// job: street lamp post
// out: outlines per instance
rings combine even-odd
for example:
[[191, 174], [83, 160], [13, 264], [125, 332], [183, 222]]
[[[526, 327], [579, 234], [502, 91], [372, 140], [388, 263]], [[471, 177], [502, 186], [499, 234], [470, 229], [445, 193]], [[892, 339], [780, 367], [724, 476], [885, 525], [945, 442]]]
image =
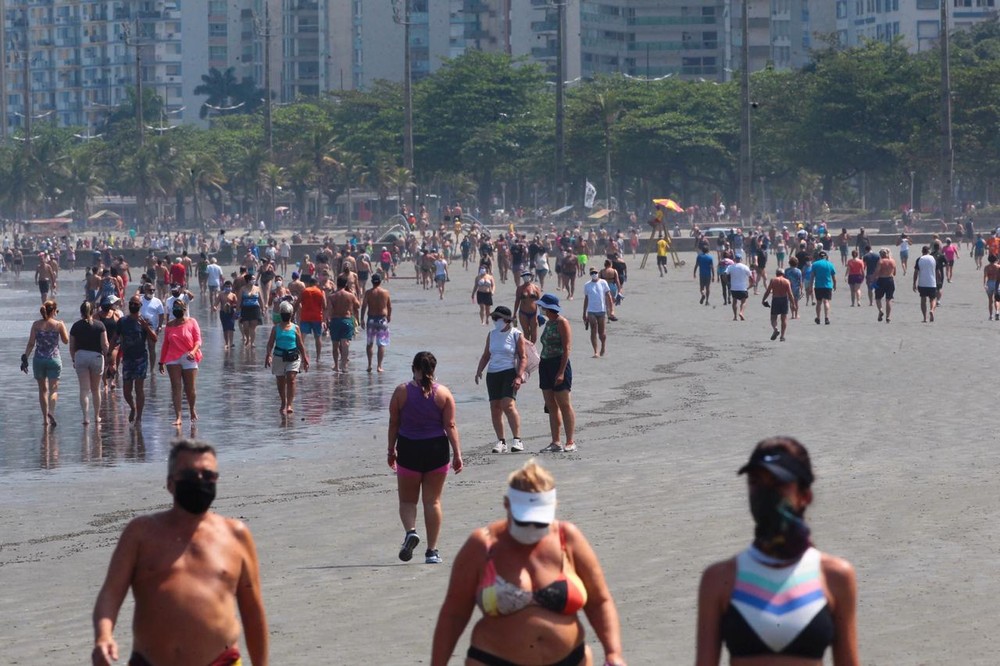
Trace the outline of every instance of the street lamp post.
[[909, 174], [910, 178], [910, 185], [909, 208], [909, 212], [912, 216], [912, 213], [914, 208], [915, 188], [915, 171], [910, 170]]

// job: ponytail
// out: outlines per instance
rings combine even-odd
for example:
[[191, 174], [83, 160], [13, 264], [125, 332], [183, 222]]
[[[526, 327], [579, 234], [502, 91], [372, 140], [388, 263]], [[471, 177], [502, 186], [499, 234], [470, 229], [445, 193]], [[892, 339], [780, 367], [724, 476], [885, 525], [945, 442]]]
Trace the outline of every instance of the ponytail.
[[436, 369], [437, 360], [431, 352], [427, 351], [417, 352], [413, 360], [412, 370], [421, 372], [421, 377], [420, 384], [423, 390], [429, 393], [432, 389], [434, 373]]
[[80, 314], [83, 319], [90, 319], [93, 314], [93, 304], [89, 301], [84, 301], [80, 307]]

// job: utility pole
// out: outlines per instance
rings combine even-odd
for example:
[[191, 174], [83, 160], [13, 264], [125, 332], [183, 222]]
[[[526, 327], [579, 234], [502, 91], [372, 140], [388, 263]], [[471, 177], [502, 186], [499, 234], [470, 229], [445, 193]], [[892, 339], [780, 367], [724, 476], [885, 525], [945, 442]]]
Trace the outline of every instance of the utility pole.
[[[403, 156], [404, 167], [409, 170], [410, 178], [414, 177], [413, 119], [412, 110], [412, 70], [410, 36], [411, 26], [411, 0], [393, 0], [394, 21], [404, 27], [404, 72], [403, 85], [404, 107]], [[411, 207], [415, 209], [415, 201], [411, 201]], [[412, 198], [415, 199], [415, 189], [412, 193]], [[400, 1], [402, 5], [402, 11], [400, 7]]]
[[2, 120], [2, 124], [0, 124], [0, 143], [5, 143], [8, 135], [8, 126], [9, 120], [7, 98], [7, 53], [6, 10], [6, 0], [0, 0], [0, 57], [2, 57], [2, 62], [0, 62], [0, 120]]
[[[135, 19], [135, 35], [131, 35], [130, 26], [126, 21], [123, 26], [123, 36], [126, 46], [134, 46], [136, 53], [135, 117], [136, 119], [137, 149], [141, 150], [144, 145], [144, 126], [142, 96], [141, 43], [140, 24], [137, 7]], [[146, 198], [143, 185], [141, 181], [135, 193], [136, 201], [136, 228], [140, 228], [145, 216]]]
[[[26, 24], [22, 59], [23, 71], [24, 97], [25, 147], [26, 152], [30, 157], [31, 151], [32, 129], [32, 97], [30, 75], [30, 50], [29, 31]], [[27, 13], [25, 19], [27, 22]]]
[[564, 52], [565, 12], [566, 0], [559, 0], [555, 5], [557, 12], [557, 20], [556, 33], [557, 37], [556, 72], [556, 97], [555, 138], [556, 142], [555, 153], [555, 202], [558, 207], [562, 207], [565, 203], [566, 199], [564, 176], [565, 148], [564, 127], [564, 118], [565, 114], [564, 103], [565, 62]]
[[751, 107], [750, 96], [750, 60], [749, 37], [749, 5], [748, 0], [742, 0], [741, 34], [742, 38], [742, 66], [740, 86], [741, 111], [740, 134], [739, 195], [739, 203], [741, 220], [752, 213], [751, 194], [752, 170], [750, 112]]
[[[264, 17], [263, 22], [254, 14], [254, 24], [257, 34], [262, 37], [264, 43], [263, 48], [264, 65], [263, 69], [264, 87], [266, 92], [264, 102], [264, 130], [268, 160], [273, 162], [273, 137], [272, 114], [271, 65], [271, 25], [269, 15], [269, 0], [264, 0]], [[273, 217], [273, 210], [270, 215]]]
[[140, 28], [140, 24], [137, 10], [135, 21], [135, 36], [132, 35], [127, 23], [123, 26], [124, 32], [124, 39], [126, 46], [130, 46], [135, 48], [136, 57], [135, 62], [136, 67], [135, 74], [136, 81], [135, 90], [135, 109], [137, 140], [137, 145], [141, 148], [144, 144], [144, 129], [142, 83], [141, 55]]
[[941, 190], [941, 198], [942, 218], [946, 225], [951, 223], [952, 217], [953, 154], [951, 92], [950, 81], [949, 44], [947, 0], [942, 0], [940, 4], [941, 88], [941, 172], [942, 179]]

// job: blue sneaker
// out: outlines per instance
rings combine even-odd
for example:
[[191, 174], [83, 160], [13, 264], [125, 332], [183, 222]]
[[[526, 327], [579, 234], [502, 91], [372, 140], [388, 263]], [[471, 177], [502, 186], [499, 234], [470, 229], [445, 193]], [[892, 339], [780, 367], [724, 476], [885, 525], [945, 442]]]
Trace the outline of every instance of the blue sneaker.
[[443, 561], [436, 549], [428, 549], [425, 554], [425, 564], [439, 564]]

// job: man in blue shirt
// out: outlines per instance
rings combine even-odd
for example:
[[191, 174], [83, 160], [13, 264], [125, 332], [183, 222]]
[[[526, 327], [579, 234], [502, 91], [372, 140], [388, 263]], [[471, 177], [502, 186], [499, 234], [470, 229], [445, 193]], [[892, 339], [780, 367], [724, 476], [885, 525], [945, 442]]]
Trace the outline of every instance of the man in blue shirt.
[[706, 245], [703, 245], [697, 258], [693, 272], [693, 277], [699, 277], [700, 291], [701, 295], [700, 304], [709, 305], [710, 284], [714, 282], [715, 274], [714, 263], [712, 257], [709, 253], [710, 248]]
[[824, 313], [825, 324], [830, 325], [829, 313], [831, 305], [832, 294], [836, 287], [836, 270], [834, 264], [828, 260], [826, 251], [820, 251], [818, 258], [812, 265], [812, 276], [816, 305], [816, 311], [815, 324], [820, 324], [821, 307]]

